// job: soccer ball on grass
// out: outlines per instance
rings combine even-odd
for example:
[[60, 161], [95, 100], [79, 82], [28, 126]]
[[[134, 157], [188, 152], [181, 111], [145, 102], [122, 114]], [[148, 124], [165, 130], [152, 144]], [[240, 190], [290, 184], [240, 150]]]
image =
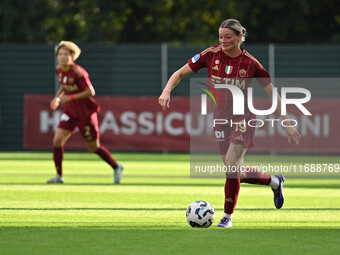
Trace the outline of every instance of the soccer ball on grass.
[[190, 204], [186, 212], [186, 217], [188, 222], [191, 227], [203, 228], [207, 228], [211, 226], [213, 224], [215, 216], [215, 212], [213, 206], [208, 202], [201, 200], [194, 202]]

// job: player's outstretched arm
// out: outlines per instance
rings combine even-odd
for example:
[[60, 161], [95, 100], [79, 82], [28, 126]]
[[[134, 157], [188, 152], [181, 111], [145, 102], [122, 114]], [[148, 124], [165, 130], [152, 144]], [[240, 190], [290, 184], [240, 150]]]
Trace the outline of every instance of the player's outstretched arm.
[[186, 65], [185, 65], [181, 68], [172, 74], [172, 75], [168, 81], [166, 86], [163, 91], [160, 97], [159, 98], [159, 103], [165, 112], [165, 109], [170, 107], [170, 94], [172, 90], [176, 87], [182, 78], [192, 73], [193, 71], [187, 63]]
[[[280, 115], [283, 120], [286, 120], [286, 125], [285, 129], [288, 139], [289, 144], [292, 140], [295, 144], [298, 144], [301, 138], [300, 134], [299, 133], [292, 125], [288, 117], [288, 113], [287, 115], [281, 115], [281, 99], [279, 93], [277, 96], [277, 107], [276, 112]], [[263, 88], [270, 98], [272, 99], [272, 92], [274, 87], [272, 83], [270, 83], [270, 84]]]

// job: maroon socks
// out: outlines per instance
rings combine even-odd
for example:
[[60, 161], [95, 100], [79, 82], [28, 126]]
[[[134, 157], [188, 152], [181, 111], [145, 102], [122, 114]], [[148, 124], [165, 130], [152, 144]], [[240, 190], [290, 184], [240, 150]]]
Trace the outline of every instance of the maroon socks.
[[237, 201], [239, 193], [240, 187], [240, 182], [252, 184], [265, 185], [269, 185], [271, 182], [271, 175], [262, 172], [255, 168], [250, 167], [246, 167], [247, 170], [244, 177], [243, 178], [241, 182], [239, 176], [239, 175], [235, 173], [236, 174], [229, 174], [226, 181], [225, 186], [225, 195], [224, 212], [227, 214], [232, 214], [234, 211]]
[[55, 165], [56, 170], [59, 175], [62, 176], [62, 164], [64, 149], [63, 147], [58, 148], [54, 147], [53, 150], [53, 158]]
[[95, 153], [98, 155], [113, 168], [114, 168], [114, 169], [118, 167], [118, 166], [117, 162], [113, 159], [110, 153], [105, 147], [102, 146], [101, 145]]
[[253, 167], [246, 167], [246, 171], [247, 170], [244, 177], [241, 182], [244, 183], [254, 184], [263, 185], [269, 185], [271, 181], [271, 175], [264, 173]]
[[225, 197], [224, 208], [224, 212], [228, 214], [232, 214], [234, 211], [237, 201], [239, 193], [240, 187], [240, 179], [237, 173], [232, 175], [228, 175], [226, 180], [225, 187]]

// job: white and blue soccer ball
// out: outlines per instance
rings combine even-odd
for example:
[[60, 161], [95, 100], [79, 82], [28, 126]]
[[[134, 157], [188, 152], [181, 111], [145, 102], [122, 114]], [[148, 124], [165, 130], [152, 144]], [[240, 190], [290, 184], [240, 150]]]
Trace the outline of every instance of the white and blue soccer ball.
[[211, 226], [213, 224], [215, 217], [215, 211], [212, 205], [208, 202], [201, 200], [191, 203], [187, 209], [186, 213], [186, 217], [188, 222], [191, 227], [203, 228], [207, 228]]

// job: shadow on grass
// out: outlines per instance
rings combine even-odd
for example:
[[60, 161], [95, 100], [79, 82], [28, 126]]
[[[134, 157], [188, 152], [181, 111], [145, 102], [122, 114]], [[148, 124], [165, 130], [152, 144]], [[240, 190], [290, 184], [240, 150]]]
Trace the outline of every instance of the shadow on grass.
[[[122, 207], [118, 208], [114, 207], [110, 208], [101, 208], [91, 207], [93, 208], [85, 207], [87, 208], [82, 207], [60, 208], [55, 208], [57, 207], [51, 208], [17, 208], [11, 207], [13, 208], [0, 208], [0, 211], [12, 210], [23, 211], [40, 211], [38, 210], [47, 211], [63, 211], [84, 210], [88, 211], [90, 210], [94, 210], [103, 211], [101, 210], [110, 211], [125, 211], [123, 210], [132, 211], [185, 211], [187, 208], [152, 208], [134, 208]], [[280, 210], [283, 211], [327, 211], [331, 210], [332, 211], [340, 211], [340, 208], [329, 208], [331, 207], [323, 208], [313, 208], [307, 207], [309, 208], [284, 208]], [[272, 208], [237, 208], [237, 211], [275, 211], [278, 209]], [[223, 208], [214, 208], [218, 210], [223, 210]]]
[[[178, 179], [190, 179], [190, 175], [151, 175], [142, 174], [138, 175], [125, 175], [124, 178], [147, 178], [152, 179], [157, 178]], [[84, 179], [87, 178], [112, 178], [112, 174], [108, 174], [104, 173], [106, 174], [93, 174], [89, 175], [75, 174], [68, 174], [66, 178], [79, 178], [79, 177]], [[34, 173], [34, 176], [32, 173], [22, 174], [24, 173], [17, 174], [19, 173], [5, 173], [7, 174], [3, 174], [4, 178], [8, 176], [23, 177], [30, 177], [41, 178], [45, 178], [45, 176], [47, 180], [46, 173], [42, 173], [40, 174]], [[222, 178], [217, 178], [220, 179], [224, 179]], [[1, 177], [1, 172], [0, 175]]]
[[[132, 182], [122, 183], [118, 185], [114, 185], [111, 183], [90, 183], [86, 182], [80, 183], [75, 183], [53, 184], [48, 184], [44, 182], [38, 182], [16, 183], [0, 183], [0, 185], [26, 185], [31, 186], [29, 185], [47, 186], [45, 185], [52, 186], [58, 185], [69, 186], [114, 186], [112, 187], [118, 186], [122, 186], [126, 187], [131, 186], [172, 186], [193, 187], [198, 186], [207, 187], [220, 187], [224, 185], [224, 181], [221, 177], [221, 183], [176, 183], [172, 181], [170, 183], [162, 182], [158, 183], [150, 182]], [[340, 183], [318, 184], [305, 184], [301, 183], [297, 184], [290, 184], [288, 183], [284, 185], [284, 188], [289, 188], [312, 189], [340, 189]], [[265, 186], [259, 185], [254, 185], [242, 183], [242, 187], [262, 188]], [[189, 179], [192, 181], [199, 180], [196, 178], [192, 178], [194, 179]], [[168, 178], [167, 176], [163, 178]]]
[[[340, 233], [339, 229], [305, 227], [301, 226], [292, 228], [252, 228], [252, 224], [248, 224], [249, 228], [244, 227], [240, 228], [236, 226], [230, 229], [211, 227], [207, 229], [192, 228], [187, 225], [161, 222], [156, 226], [141, 225], [130, 223], [123, 223], [105, 222], [101, 225], [82, 225], [89, 222], [65, 223], [55, 222], [55, 226], [0, 227], [0, 246], [3, 254], [79, 254], [137, 254], [141, 255], [146, 254], [234, 254], [273, 254], [277, 255], [318, 254], [338, 254]], [[280, 240], [280, 245], [273, 248], [273, 244], [276, 240]]]
[[2, 185], [24, 185], [29, 186], [33, 185], [42, 186], [59, 186], [57, 185], [66, 186], [113, 186], [111, 187], [122, 186], [126, 187], [133, 186], [184, 186], [182, 187], [189, 186], [204, 186], [211, 187], [224, 185], [224, 182], [219, 184], [214, 184], [194, 183], [145, 183], [147, 182], [139, 183], [130, 183], [132, 182], [126, 183], [122, 183], [118, 185], [117, 185], [110, 183], [72, 183], [56, 184], [38, 183], [40, 182], [35, 183], [31, 182], [32, 183], [0, 183], [0, 187]]

